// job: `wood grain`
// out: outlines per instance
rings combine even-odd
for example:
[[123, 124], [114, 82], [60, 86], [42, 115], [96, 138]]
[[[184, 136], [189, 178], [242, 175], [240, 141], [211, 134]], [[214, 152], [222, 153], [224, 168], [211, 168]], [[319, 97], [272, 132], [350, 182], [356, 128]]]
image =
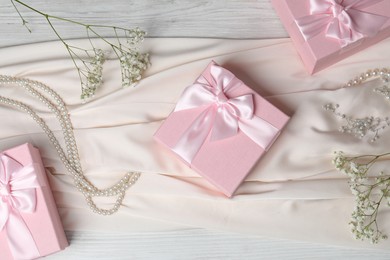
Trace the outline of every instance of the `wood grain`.
[[[80, 21], [90, 24], [102, 24], [119, 26], [129, 28], [137, 26], [147, 31], [149, 37], [201, 37], [224, 38], [271, 38], [288, 37], [269, 0], [140, 0], [117, 0], [113, 1], [93, 0], [69, 0], [65, 1], [35, 0], [25, 0], [24, 2], [40, 10], [49, 14]], [[0, 0], [0, 47], [52, 40], [57, 39], [49, 27], [45, 18], [24, 7], [18, 5], [20, 11], [33, 31], [30, 35], [23, 26], [20, 18], [9, 0]], [[86, 38], [85, 30], [77, 26], [62, 22], [56, 22], [55, 26], [64, 38]], [[112, 30], [106, 30], [101, 33], [107, 36], [114, 36]]]
[[389, 252], [360, 249], [351, 249], [340, 247], [335, 247], [319, 244], [314, 244], [255, 236], [234, 234], [225, 232], [209, 231], [198, 229], [181, 231], [141, 233], [128, 234], [85, 232], [66, 232], [72, 246], [60, 253], [44, 258], [52, 260], [85, 259], [106, 260], [104, 259], [117, 260], [122, 259], [151, 260], [167, 259], [172, 260], [211, 260], [257, 260], [261, 259], [274, 260], [289, 260], [316, 259], [320, 260], [333, 259], [376, 260], [389, 259]]

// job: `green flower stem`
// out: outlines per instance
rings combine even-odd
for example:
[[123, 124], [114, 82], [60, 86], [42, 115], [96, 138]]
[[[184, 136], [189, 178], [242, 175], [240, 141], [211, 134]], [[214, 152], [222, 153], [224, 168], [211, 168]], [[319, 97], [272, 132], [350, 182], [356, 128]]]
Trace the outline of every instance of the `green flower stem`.
[[[85, 27], [88, 29], [95, 28], [100, 28], [115, 29], [124, 31], [128, 31], [129, 29], [122, 27], [105, 25], [91, 24], [87, 24], [77, 21], [61, 17], [48, 14], [38, 10], [19, 0], [10, 0], [17, 11], [22, 21], [27, 22], [22, 16], [14, 2], [16, 2], [37, 13], [43, 16], [47, 19], [54, 19], [62, 21], [71, 23]], [[95, 34], [100, 38], [105, 38], [101, 36], [97, 34]]]
[[[80, 25], [83, 26], [85, 26], [86, 25], [80, 22], [64, 18], [56, 16], [50, 15], [32, 7], [19, 0], [10, 0], [18, 11], [17, 7], [15, 6], [14, 2], [16, 2], [37, 13], [45, 17], [47, 18], [45, 19], [51, 18], [64, 21], [67, 22]], [[21, 17], [23, 21], [24, 20], [22, 16], [19, 11], [18, 12]]]
[[21, 19], [23, 24], [31, 34], [32, 31], [31, 30], [27, 25], [28, 22], [26, 21], [19, 11], [13, 0], [11, 0], [11, 2], [18, 14]]
[[[84, 24], [79, 22], [64, 18], [50, 15], [46, 13], [40, 11], [24, 3], [19, 0], [10, 0], [17, 11], [23, 22], [23, 25], [25, 25], [31, 33], [31, 30], [27, 27], [26, 23], [28, 23], [26, 21], [19, 11], [14, 2], [16, 2], [37, 13], [41, 15], [45, 18], [49, 25], [52, 30], [65, 47], [71, 58], [73, 63], [77, 69], [80, 81], [82, 81], [82, 76], [79, 68], [75, 59], [73, 55], [76, 55], [77, 58], [78, 56], [71, 50], [71, 46], [67, 44], [55, 28], [50, 19], [55, 19], [75, 24], [83, 26], [87, 26]], [[82, 48], [77, 48], [80, 49]]]
[[[83, 99], [92, 97], [96, 91], [103, 83], [103, 64], [106, 59], [107, 52], [103, 52], [103, 50], [95, 47], [91, 39], [96, 38], [100, 39], [103, 43], [108, 45], [115, 54], [119, 61], [121, 66], [122, 87], [135, 86], [142, 78], [142, 74], [149, 65], [149, 57], [148, 53], [140, 53], [138, 47], [144, 38], [145, 32], [138, 28], [132, 29], [127, 29], [122, 27], [103, 25], [96, 25], [88, 24], [48, 14], [30, 6], [19, 0], [10, 0], [16, 10], [22, 21], [24, 26], [31, 32], [30, 28], [27, 26], [27, 22], [18, 9], [16, 3], [31, 10], [44, 17], [51, 29], [67, 50], [78, 73], [81, 84], [81, 88], [82, 92], [81, 97]], [[80, 26], [84, 28], [91, 47], [91, 49], [85, 49], [68, 44], [61, 36], [53, 24], [52, 20], [56, 20], [73, 24]], [[101, 35], [98, 31], [99, 28], [108, 28], [114, 31], [117, 43], [112, 42]], [[120, 37], [122, 33], [126, 42], [122, 44]], [[80, 53], [84, 52], [88, 58], [81, 57]]]

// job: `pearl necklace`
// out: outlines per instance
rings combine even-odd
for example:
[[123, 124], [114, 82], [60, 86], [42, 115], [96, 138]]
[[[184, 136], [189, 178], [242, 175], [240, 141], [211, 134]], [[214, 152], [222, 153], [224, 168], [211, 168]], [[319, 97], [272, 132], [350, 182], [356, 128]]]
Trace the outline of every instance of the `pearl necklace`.
[[350, 87], [359, 85], [371, 79], [381, 77], [384, 82], [388, 82], [390, 78], [390, 69], [385, 68], [379, 69], [378, 68], [373, 70], [368, 70], [367, 72], [363, 73], [355, 78], [349, 81], [347, 81], [349, 82], [343, 86], [345, 87]]
[[[19, 101], [0, 96], [0, 104], [6, 105], [22, 111], [28, 114], [43, 130], [56, 150], [62, 162], [65, 166], [69, 174], [72, 176], [75, 187], [83, 194], [88, 205], [94, 213], [105, 215], [111, 215], [117, 212], [124, 198], [126, 190], [136, 182], [140, 176], [140, 172], [127, 172], [117, 183], [110, 187], [105, 189], [100, 189], [94, 186], [84, 175], [80, 162], [77, 145], [74, 136], [72, 125], [66, 105], [60, 96], [52, 89], [42, 83], [26, 79], [0, 75], [0, 84], [7, 86], [17, 86], [24, 89], [41, 102], [46, 105], [49, 110], [54, 113], [60, 124], [65, 142], [66, 150], [66, 154], [60, 145], [59, 142], [45, 122], [31, 107]], [[112, 208], [108, 209], [104, 209], [97, 207], [92, 198], [95, 197], [111, 197], [118, 196]]]

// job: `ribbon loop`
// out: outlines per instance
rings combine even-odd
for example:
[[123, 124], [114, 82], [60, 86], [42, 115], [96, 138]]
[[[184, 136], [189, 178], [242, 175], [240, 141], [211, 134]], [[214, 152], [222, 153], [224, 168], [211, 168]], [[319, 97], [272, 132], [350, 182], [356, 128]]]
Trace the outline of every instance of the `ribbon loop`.
[[[210, 66], [210, 73], [211, 77], [210, 82], [202, 76], [192, 85], [186, 88], [177, 104], [174, 112], [201, 107], [203, 110], [186, 130], [172, 149], [188, 163], [190, 164], [211, 132], [210, 141], [215, 141], [222, 140], [237, 135], [241, 129], [244, 133], [265, 150], [273, 140], [278, 134], [280, 130], [273, 126], [269, 123], [258, 117], [254, 116], [254, 105], [253, 94], [251, 93], [235, 97], [230, 97], [227, 92], [234, 87], [232, 82], [235, 76], [230, 72], [215, 64]], [[247, 127], [241, 127], [244, 122], [256, 131], [246, 131]]]
[[366, 10], [363, 9], [368, 7], [383, 1], [384, 0], [310, 0], [310, 15], [299, 18], [295, 21], [304, 38], [306, 41], [325, 31], [326, 37], [333, 38], [339, 41], [341, 46], [345, 46], [364, 37], [372, 37], [376, 35], [384, 24], [388, 21], [389, 17], [364, 11]]
[[24, 166], [12, 158], [4, 154], [0, 154], [0, 231], [5, 229], [10, 250], [15, 259], [32, 259], [40, 256], [38, 249], [32, 236], [28, 228], [21, 215], [21, 213], [31, 213], [35, 211], [36, 203], [36, 194], [35, 190], [39, 185], [34, 169], [33, 164]]

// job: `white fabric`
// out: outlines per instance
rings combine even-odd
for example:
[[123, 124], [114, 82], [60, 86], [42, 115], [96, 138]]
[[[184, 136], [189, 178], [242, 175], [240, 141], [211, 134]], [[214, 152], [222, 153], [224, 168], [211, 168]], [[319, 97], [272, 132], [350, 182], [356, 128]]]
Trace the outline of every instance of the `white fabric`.
[[[289, 39], [260, 40], [178, 39], [146, 39], [145, 49], [150, 51], [152, 65], [145, 75], [145, 79], [135, 88], [120, 89], [120, 73], [116, 60], [108, 60], [104, 66], [105, 83], [94, 99], [86, 104], [81, 104], [79, 79], [71, 61], [61, 43], [53, 42], [0, 49], [0, 73], [38, 80], [49, 85], [63, 96], [70, 110], [82, 164], [86, 175], [96, 186], [103, 187], [115, 182], [126, 170], [135, 170], [143, 172], [138, 182], [129, 190], [119, 213], [109, 217], [96, 216], [87, 207], [82, 196], [74, 187], [55, 151], [39, 127], [24, 113], [0, 106], [0, 150], [25, 142], [30, 142], [40, 149], [64, 225], [66, 230], [88, 230], [118, 232], [174, 230], [195, 227], [317, 242], [339, 245], [389, 249], [389, 240], [375, 246], [352, 239], [348, 224], [355, 201], [349, 190], [346, 177], [334, 170], [331, 162], [333, 150], [340, 150], [353, 153], [380, 153], [389, 149], [390, 131], [382, 133], [382, 141], [371, 144], [337, 132], [341, 122], [322, 109], [322, 105], [330, 101], [340, 104], [340, 109], [355, 116], [379, 115], [387, 116], [390, 106], [382, 97], [372, 92], [373, 86], [377, 86], [377, 80], [360, 87], [339, 89], [345, 82], [367, 69], [390, 65], [389, 40], [380, 43], [313, 76], [307, 74]], [[162, 122], [170, 113], [184, 88], [194, 81], [212, 59], [230, 71], [293, 118], [266, 155], [262, 158], [232, 199], [226, 198], [203, 179], [156, 143], [152, 136]], [[60, 130], [56, 120], [42, 105], [19, 89], [1, 86], [0, 95], [25, 101], [41, 113], [52, 129]], [[389, 209], [380, 213], [379, 222], [384, 232], [390, 234]], [[104, 205], [114, 200], [100, 199], [99, 204]], [[83, 39], [73, 44], [87, 44]]]

